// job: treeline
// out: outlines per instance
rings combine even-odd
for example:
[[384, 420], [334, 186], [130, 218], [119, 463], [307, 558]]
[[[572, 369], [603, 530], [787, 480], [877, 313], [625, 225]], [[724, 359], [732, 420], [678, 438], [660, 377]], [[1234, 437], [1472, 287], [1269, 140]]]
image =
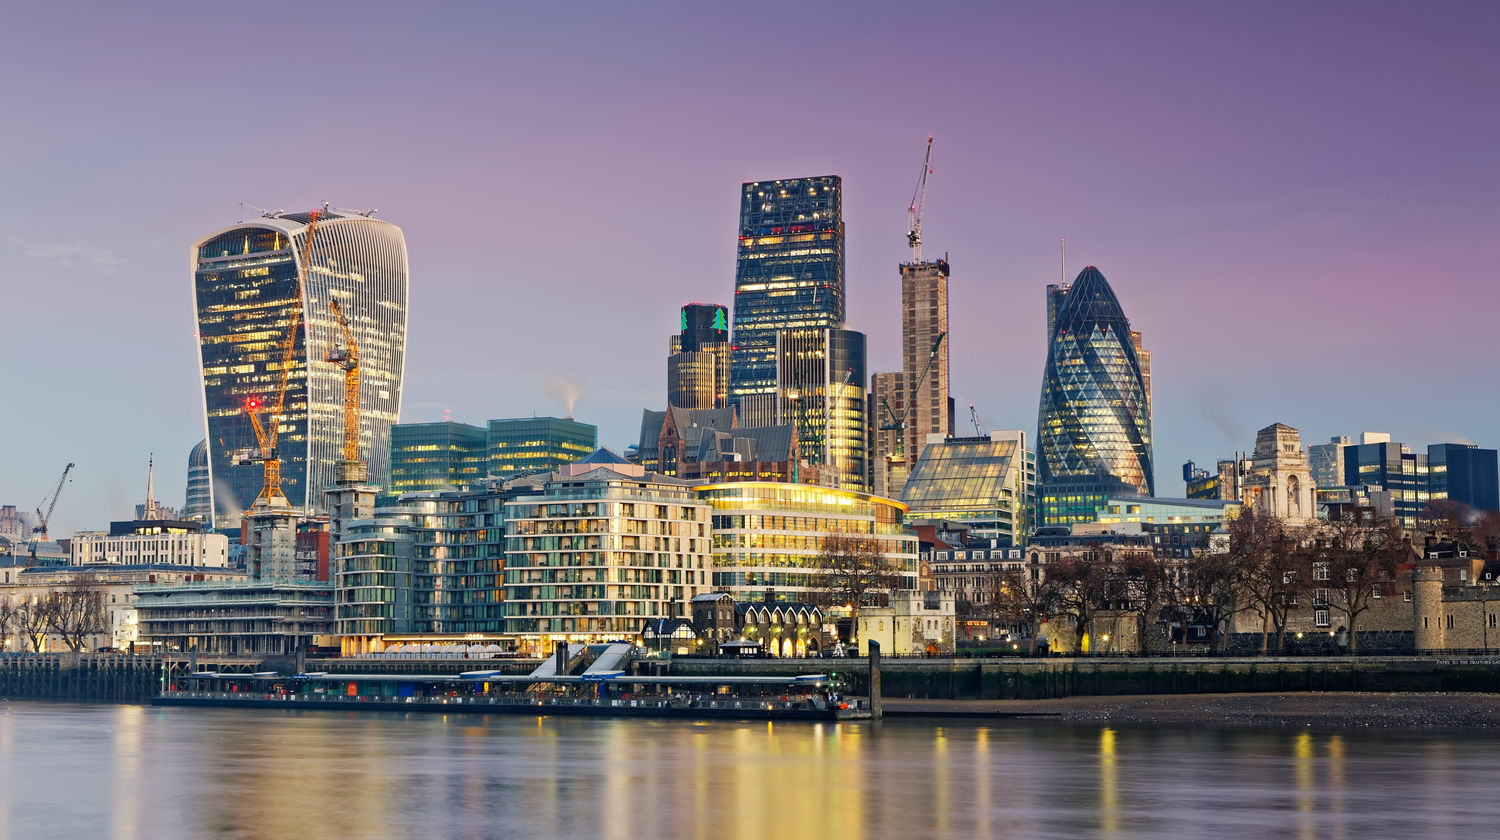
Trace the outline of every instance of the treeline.
[[998, 577], [992, 599], [997, 617], [1035, 632], [1043, 621], [1067, 621], [1077, 640], [1085, 637], [1100, 611], [1135, 614], [1141, 646], [1166, 645], [1167, 633], [1151, 633], [1153, 627], [1198, 625], [1207, 628], [1211, 651], [1220, 652], [1230, 619], [1246, 611], [1261, 616], [1261, 650], [1284, 651], [1288, 620], [1311, 599], [1315, 608], [1326, 609], [1342, 623], [1350, 650], [1356, 650], [1358, 624], [1378, 599], [1395, 594], [1419, 555], [1412, 541], [1424, 533], [1492, 551], [1500, 541], [1500, 514], [1471, 515], [1466, 509], [1440, 504], [1429, 507], [1415, 535], [1391, 520], [1362, 510], [1308, 523], [1296, 523], [1248, 509], [1227, 524], [1228, 544], [1211, 548], [1206, 540], [1191, 558], [1157, 558], [1152, 550], [1115, 547], [1080, 550], [1036, 566], [1008, 571]]

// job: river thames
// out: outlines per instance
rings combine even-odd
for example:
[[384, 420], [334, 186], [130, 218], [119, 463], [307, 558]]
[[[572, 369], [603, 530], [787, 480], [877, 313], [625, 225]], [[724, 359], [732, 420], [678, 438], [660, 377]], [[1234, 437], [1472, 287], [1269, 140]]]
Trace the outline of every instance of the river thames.
[[1056, 838], [1109, 837], [1337, 838], [1490, 836], [1500, 821], [1493, 785], [1500, 776], [1500, 738], [1486, 730], [1264, 730], [1082, 725], [1030, 720], [985, 724], [946, 721], [839, 724], [669, 721], [495, 716], [186, 709], [14, 702], [0, 704], [0, 838], [554, 838], [857, 838], [861, 837]]

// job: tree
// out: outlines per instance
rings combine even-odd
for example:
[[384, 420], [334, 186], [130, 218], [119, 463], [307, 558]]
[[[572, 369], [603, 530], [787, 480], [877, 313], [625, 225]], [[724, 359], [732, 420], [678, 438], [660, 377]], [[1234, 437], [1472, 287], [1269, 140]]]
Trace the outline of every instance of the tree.
[[1462, 503], [1449, 499], [1436, 499], [1428, 502], [1419, 515], [1417, 525], [1418, 529], [1440, 538], [1444, 537], [1456, 539], [1465, 536], [1474, 517], [1472, 509]]
[[1239, 566], [1240, 588], [1248, 603], [1261, 612], [1263, 621], [1261, 651], [1268, 652], [1270, 631], [1275, 630], [1276, 650], [1283, 651], [1286, 625], [1290, 610], [1296, 606], [1299, 598], [1309, 587], [1310, 565], [1302, 544], [1302, 534], [1279, 517], [1249, 509], [1230, 522], [1230, 553]]
[[1411, 559], [1412, 550], [1404, 531], [1393, 520], [1373, 517], [1368, 511], [1355, 510], [1331, 519], [1319, 528], [1313, 551], [1313, 586], [1330, 590], [1329, 606], [1345, 615], [1351, 653], [1357, 650], [1357, 622], [1361, 614], [1370, 608], [1373, 599], [1393, 594], [1396, 577], [1402, 565]]
[[0, 652], [5, 649], [14, 626], [17, 603], [8, 596], [0, 597]]
[[1490, 510], [1479, 514], [1471, 526], [1471, 535], [1476, 546], [1482, 548], [1488, 557], [1500, 549], [1500, 511]]
[[1013, 624], [1026, 627], [1030, 642], [1030, 652], [1035, 653], [1037, 627], [1057, 609], [1058, 604], [1056, 583], [1050, 580], [1037, 581], [1029, 579], [1027, 572], [1022, 570], [1008, 570], [997, 576], [993, 600], [997, 614]]
[[70, 651], [80, 651], [86, 647], [90, 637], [109, 632], [110, 624], [104, 587], [95, 575], [81, 574], [74, 577], [67, 585], [48, 596], [51, 606], [47, 616], [47, 628], [59, 637]]
[[16, 631], [21, 637], [23, 647], [28, 646], [32, 652], [39, 652], [48, 634], [53, 606], [53, 600], [45, 595], [24, 595], [14, 609], [12, 621]]
[[1177, 599], [1190, 620], [1195, 617], [1208, 625], [1210, 636], [1210, 652], [1222, 653], [1222, 631], [1232, 616], [1245, 608], [1242, 590], [1245, 575], [1242, 560], [1231, 553], [1203, 551], [1193, 558], [1184, 570], [1177, 584]]
[[860, 607], [878, 605], [888, 597], [890, 591], [898, 582], [897, 570], [893, 568], [877, 540], [867, 535], [832, 533], [822, 538], [814, 587], [824, 605], [848, 604], [857, 629]]
[[1177, 596], [1173, 571], [1150, 550], [1134, 550], [1115, 553], [1113, 560], [1113, 567], [1109, 574], [1110, 589], [1109, 594], [1110, 604], [1116, 609], [1135, 612], [1137, 623], [1136, 632], [1142, 652], [1151, 649], [1149, 627], [1156, 627], [1165, 607], [1176, 602]]
[[1045, 565], [1044, 578], [1054, 590], [1056, 614], [1070, 616], [1074, 626], [1074, 639], [1081, 648], [1096, 613], [1104, 608], [1110, 593], [1107, 555], [1097, 551], [1086, 551], [1079, 554], [1051, 560]]

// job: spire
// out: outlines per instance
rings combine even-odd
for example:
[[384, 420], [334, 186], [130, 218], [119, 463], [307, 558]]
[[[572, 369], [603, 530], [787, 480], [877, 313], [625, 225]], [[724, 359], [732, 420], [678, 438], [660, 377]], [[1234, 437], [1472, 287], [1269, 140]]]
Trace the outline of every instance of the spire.
[[148, 455], [148, 479], [146, 491], [146, 497], [142, 520], [155, 520], [160, 518], [157, 506], [154, 497], [154, 452]]

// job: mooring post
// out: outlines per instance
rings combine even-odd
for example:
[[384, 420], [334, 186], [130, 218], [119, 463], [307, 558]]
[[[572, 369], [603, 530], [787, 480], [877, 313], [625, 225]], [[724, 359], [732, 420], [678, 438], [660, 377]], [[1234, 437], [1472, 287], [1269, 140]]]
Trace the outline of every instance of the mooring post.
[[871, 713], [872, 719], [879, 719], [883, 717], [881, 698], [880, 644], [876, 641], [870, 639], [867, 643], [868, 647], [869, 687]]

